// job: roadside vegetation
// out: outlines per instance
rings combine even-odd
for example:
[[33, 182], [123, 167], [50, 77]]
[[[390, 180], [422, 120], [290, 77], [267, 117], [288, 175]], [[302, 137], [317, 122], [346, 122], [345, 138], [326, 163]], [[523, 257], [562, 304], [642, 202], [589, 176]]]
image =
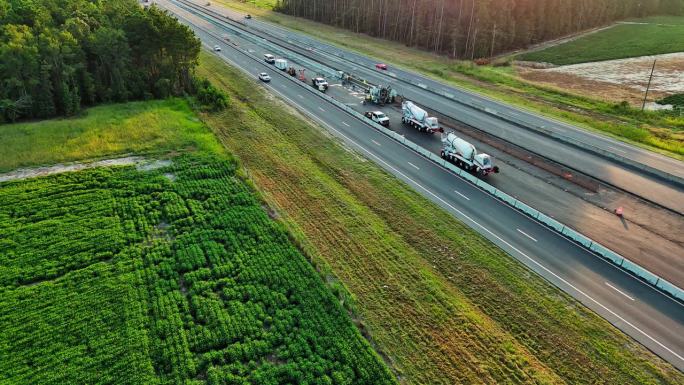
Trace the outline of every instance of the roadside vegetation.
[[684, 52], [684, 17], [662, 16], [637, 19], [613, 26], [607, 29], [581, 37], [575, 40], [538, 51], [527, 53], [518, 57], [520, 60], [551, 63], [557, 65], [565, 65], [597, 61], [680, 52]]
[[490, 65], [477, 65], [472, 62], [450, 59], [398, 43], [361, 34], [315, 22], [274, 12], [268, 2], [261, 2], [261, 9], [249, 3], [237, 2], [233, 0], [217, 0], [215, 2], [255, 15], [266, 20], [344, 48], [375, 58], [380, 62], [414, 71], [441, 81], [479, 93], [507, 103], [596, 132], [679, 159], [684, 159], [684, 119], [676, 112], [643, 112], [622, 103], [615, 103], [575, 94], [557, 88], [532, 83], [519, 76], [511, 58], [503, 58]]
[[355, 322], [405, 384], [505, 383], [640, 384], [677, 384], [684, 381], [684, 375], [630, 339], [573, 299], [559, 291], [459, 221], [442, 211], [410, 188], [332, 138], [325, 130], [313, 128], [300, 114], [274, 100], [250, 79], [211, 55], [203, 54], [198, 71], [235, 101], [231, 111], [202, 115], [226, 148], [240, 159], [244, 170], [325, 279], [335, 286], [354, 316]]
[[0, 173], [23, 167], [55, 164], [56, 163], [89, 160], [126, 154], [158, 154], [171, 151], [203, 150], [218, 151], [220, 147], [212, 135], [194, 114], [188, 102], [184, 99], [177, 98], [166, 100], [105, 105], [86, 109], [79, 117], [55, 119], [35, 122], [0, 125], [0, 145], [3, 155], [0, 159]]

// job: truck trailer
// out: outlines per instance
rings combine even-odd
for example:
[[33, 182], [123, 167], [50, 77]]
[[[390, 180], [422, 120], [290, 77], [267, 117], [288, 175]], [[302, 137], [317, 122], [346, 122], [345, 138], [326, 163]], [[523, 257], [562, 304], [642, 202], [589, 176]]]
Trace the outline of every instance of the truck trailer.
[[274, 63], [275, 67], [281, 70], [282, 71], [286, 71], [288, 67], [288, 63], [287, 60], [283, 59], [276, 59]]
[[423, 131], [431, 133], [444, 131], [439, 126], [438, 118], [429, 116], [427, 112], [410, 101], [404, 101], [402, 104], [402, 123], [407, 124], [415, 128], [419, 131]]
[[493, 158], [486, 154], [478, 154], [474, 146], [452, 132], [442, 137], [442, 142], [443, 146], [441, 152], [441, 157], [467, 171], [478, 175], [484, 177], [492, 173], [499, 173], [499, 168], [493, 165]]

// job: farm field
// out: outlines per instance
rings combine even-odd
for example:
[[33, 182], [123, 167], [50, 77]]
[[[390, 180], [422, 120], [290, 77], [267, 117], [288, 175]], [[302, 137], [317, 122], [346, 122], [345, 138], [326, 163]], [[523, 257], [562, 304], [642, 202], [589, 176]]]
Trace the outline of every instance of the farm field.
[[[155, 167], [99, 168], [44, 177], [0, 183], [0, 358], [0, 384], [288, 384], [395, 384], [396, 380], [356, 327], [339, 300], [345, 296], [338, 288], [334, 294], [291, 240], [284, 226], [272, 220], [231, 158], [202, 123], [193, 121], [193, 128], [171, 127], [183, 140], [170, 134], [142, 150], [153, 151], [160, 160]], [[177, 99], [163, 109], [174, 117], [193, 118], [186, 103]], [[82, 124], [82, 130], [68, 140], [82, 141], [95, 135], [96, 125]], [[205, 145], [178, 153], [159, 153], [177, 143]], [[158, 107], [157, 102], [136, 104], [134, 109], [145, 116]], [[166, 120], [158, 120], [157, 127], [145, 127], [146, 132], [163, 132]], [[45, 164], [51, 157], [49, 151], [34, 159], [35, 164]], [[44, 130], [62, 122], [40, 122]], [[121, 134], [120, 143], [138, 141]], [[108, 106], [109, 111], [128, 106]]]
[[684, 26], [684, 17], [664, 16], [631, 20], [597, 32], [589, 34], [568, 42], [541, 50], [520, 55], [519, 60], [551, 63], [557, 65], [565, 65], [582, 63], [680, 52], [684, 52]]
[[235, 154], [266, 200], [328, 280], [341, 283], [349, 291], [357, 324], [405, 384], [506, 383], [638, 384], [651, 383], [677, 384], [684, 381], [682, 374], [621, 333], [577, 302], [529, 271], [462, 223], [445, 213], [404, 184], [331, 138], [324, 129], [314, 129], [288, 106], [275, 106], [273, 100], [240, 72], [225, 65], [211, 55], [202, 54], [199, 72], [229, 94], [234, 102], [234, 111], [207, 115], [205, 120], [229, 151]]

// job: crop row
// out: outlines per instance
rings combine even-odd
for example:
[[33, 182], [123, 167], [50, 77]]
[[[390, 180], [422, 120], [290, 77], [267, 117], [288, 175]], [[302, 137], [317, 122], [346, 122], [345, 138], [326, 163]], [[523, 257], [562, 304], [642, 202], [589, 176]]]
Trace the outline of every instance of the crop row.
[[[0, 228], [6, 236], [0, 237], [0, 329], [8, 342], [0, 347], [0, 355], [18, 357], [0, 366], [0, 378], [11, 383], [56, 384], [60, 383], [257, 384], [394, 384], [394, 379], [300, 251], [293, 246], [283, 228], [269, 218], [247, 186], [235, 174], [235, 162], [199, 155], [182, 155], [165, 169], [143, 172], [130, 168], [100, 169], [0, 185], [0, 211]], [[27, 293], [41, 293], [28, 299]]]

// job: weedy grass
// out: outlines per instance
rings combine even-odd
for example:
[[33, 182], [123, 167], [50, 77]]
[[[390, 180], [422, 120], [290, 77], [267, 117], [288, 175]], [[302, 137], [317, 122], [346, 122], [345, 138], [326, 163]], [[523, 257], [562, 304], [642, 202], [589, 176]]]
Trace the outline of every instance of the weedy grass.
[[575, 384], [612, 383], [680, 383], [684, 378], [680, 372], [652, 354], [577, 302], [531, 272], [491, 243], [398, 180], [333, 139], [324, 130], [313, 127], [287, 106], [279, 106], [252, 80], [210, 55], [202, 54], [199, 73], [230, 94], [235, 104], [232, 112], [204, 115], [204, 119], [228, 149], [239, 158], [247, 173], [322, 273], [339, 282], [349, 291], [361, 331], [371, 336], [373, 342], [405, 384], [500, 383], [571, 383]]
[[[261, 7], [233, 0], [216, 0], [216, 2], [244, 12], [248, 12], [265, 20], [311, 36], [331, 44], [372, 57], [391, 66], [398, 66], [453, 85], [556, 119], [679, 159], [684, 159], [684, 119], [676, 114], [664, 112], [647, 112], [572, 93], [556, 88], [531, 83], [520, 77], [512, 66], [475, 65], [470, 62], [455, 60], [394, 42], [357, 33], [304, 19], [282, 14], [272, 11], [274, 5], [267, 1], [260, 3]], [[663, 23], [681, 22], [684, 18], [673, 17], [643, 19], [639, 22], [659, 21]], [[684, 44], [677, 38], [677, 45]]]
[[667, 16], [631, 20], [624, 24], [619, 24], [607, 29], [590, 34], [571, 41], [542, 50], [524, 54], [520, 56], [521, 60], [552, 63], [558, 65], [565, 65], [607, 60], [680, 52], [684, 51], [684, 17]]
[[0, 172], [22, 167], [43, 165], [80, 160], [86, 160], [130, 153], [147, 154], [189, 149], [221, 151], [220, 146], [212, 135], [196, 117], [187, 101], [183, 99], [169, 99], [158, 101], [134, 102], [99, 106], [85, 110], [79, 117], [22, 123], [0, 125], [0, 144], [2, 148], [0, 159]]

